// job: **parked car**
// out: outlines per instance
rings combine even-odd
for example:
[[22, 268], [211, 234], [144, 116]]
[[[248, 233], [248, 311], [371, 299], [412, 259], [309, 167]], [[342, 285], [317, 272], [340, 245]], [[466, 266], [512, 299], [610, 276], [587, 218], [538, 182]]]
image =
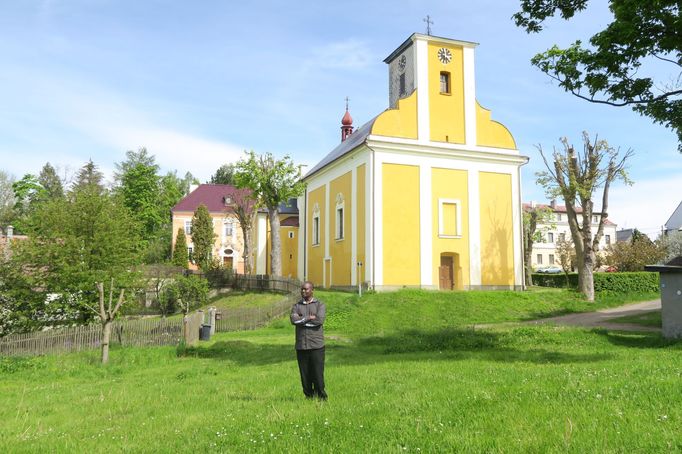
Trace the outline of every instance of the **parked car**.
[[538, 269], [536, 273], [555, 274], [563, 273], [563, 269], [560, 267], [555, 265], [551, 265]]

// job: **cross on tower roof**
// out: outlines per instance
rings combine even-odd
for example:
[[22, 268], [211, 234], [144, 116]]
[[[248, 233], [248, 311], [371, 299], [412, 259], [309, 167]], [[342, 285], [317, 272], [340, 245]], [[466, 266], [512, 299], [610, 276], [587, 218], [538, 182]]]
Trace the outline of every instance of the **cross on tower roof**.
[[434, 24], [429, 15], [427, 15], [423, 20], [427, 25], [427, 32], [426, 30], [427, 35], [431, 35], [431, 25]]
[[350, 99], [347, 95], [345, 98], [346, 106], [346, 110], [348, 110], [348, 104]]

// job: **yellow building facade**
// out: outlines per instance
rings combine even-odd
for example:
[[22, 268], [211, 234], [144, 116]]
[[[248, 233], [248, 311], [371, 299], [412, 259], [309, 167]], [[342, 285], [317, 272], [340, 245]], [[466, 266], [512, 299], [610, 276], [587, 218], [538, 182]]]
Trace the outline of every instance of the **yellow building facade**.
[[304, 177], [306, 192], [298, 201], [300, 229], [298, 275], [325, 287], [350, 287], [362, 284], [379, 290], [406, 287], [417, 287], [438, 289], [519, 288], [523, 287], [520, 168], [529, 159], [520, 155], [510, 131], [492, 119], [490, 111], [480, 106], [476, 99], [474, 72], [474, 43], [418, 34], [414, 34], [384, 60], [389, 69], [389, 108], [348, 136]]

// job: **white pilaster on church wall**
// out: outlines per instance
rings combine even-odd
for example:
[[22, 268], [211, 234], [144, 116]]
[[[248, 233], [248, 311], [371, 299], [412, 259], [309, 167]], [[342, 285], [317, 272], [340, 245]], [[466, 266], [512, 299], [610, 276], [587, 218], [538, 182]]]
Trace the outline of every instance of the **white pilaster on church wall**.
[[477, 140], [476, 109], [475, 71], [474, 47], [463, 47], [463, 66], [464, 88], [465, 133], [465, 142], [467, 146], [476, 146]]
[[257, 216], [257, 251], [256, 270], [256, 274], [266, 274], [267, 238], [267, 215], [263, 213], [259, 213]]
[[383, 193], [382, 187], [383, 183], [382, 173], [383, 157], [382, 153], [375, 152], [373, 163], [374, 167], [372, 170], [374, 174], [374, 193], [372, 198], [372, 202], [374, 210], [374, 231], [373, 240], [374, 252], [373, 256], [374, 276], [373, 286], [379, 286], [383, 285], [383, 207], [382, 201]]
[[374, 196], [375, 188], [373, 183], [375, 179], [374, 153], [372, 150], [367, 161], [365, 173], [365, 227], [365, 263], [363, 263], [364, 275], [364, 280], [369, 282], [372, 288], [374, 285], [374, 268], [375, 258], [373, 253], [374, 243], [374, 231], [375, 227], [373, 219], [374, 207]]
[[518, 286], [523, 285], [524, 278], [523, 265], [523, 250], [522, 246], [523, 242], [522, 233], [522, 218], [520, 214], [522, 211], [520, 189], [520, 167], [518, 167], [511, 173], [512, 193], [512, 208], [514, 263], [514, 284]]
[[468, 178], [469, 214], [470, 258], [470, 286], [481, 286], [481, 251], [480, 244], [481, 240], [480, 231], [480, 204], [479, 177], [479, 169], [475, 166], [468, 170]]
[[434, 285], [432, 275], [433, 267], [432, 263], [433, 259], [432, 235], [432, 208], [431, 197], [432, 193], [431, 180], [431, 166], [423, 163], [420, 166], [420, 266], [421, 276], [420, 280], [421, 286], [430, 287]]
[[357, 197], [357, 170], [355, 165], [351, 172], [351, 197], [350, 201], [351, 205], [351, 285], [357, 285], [357, 231], [358, 233], [357, 224], [357, 206], [358, 202]]
[[430, 122], [429, 103], [428, 56], [428, 42], [424, 40], [416, 40], [415, 45], [416, 80], [415, 85], [417, 88], [417, 111], [418, 133], [418, 140], [421, 142], [428, 142], [430, 139]]
[[304, 280], [308, 277], [305, 274], [305, 261], [307, 260], [307, 256], [305, 253], [305, 246], [307, 226], [306, 225], [306, 215], [308, 199], [307, 199], [308, 195], [307, 190], [304, 195], [298, 197], [297, 201], [297, 205], [299, 208], [299, 224], [297, 245], [298, 251], [297, 276], [299, 280]]

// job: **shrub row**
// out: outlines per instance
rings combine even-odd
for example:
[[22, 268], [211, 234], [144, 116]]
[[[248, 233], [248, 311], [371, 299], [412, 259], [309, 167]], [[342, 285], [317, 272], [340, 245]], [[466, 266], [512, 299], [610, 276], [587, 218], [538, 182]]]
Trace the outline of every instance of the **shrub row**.
[[[659, 291], [659, 273], [653, 272], [619, 272], [615, 273], [594, 273], [594, 288], [596, 292], [631, 293], [653, 293]], [[532, 274], [533, 285], [549, 287], [567, 287], [567, 277], [563, 274], [539, 274]], [[578, 287], [578, 273], [570, 273], [568, 276], [568, 287], [574, 288]]]

